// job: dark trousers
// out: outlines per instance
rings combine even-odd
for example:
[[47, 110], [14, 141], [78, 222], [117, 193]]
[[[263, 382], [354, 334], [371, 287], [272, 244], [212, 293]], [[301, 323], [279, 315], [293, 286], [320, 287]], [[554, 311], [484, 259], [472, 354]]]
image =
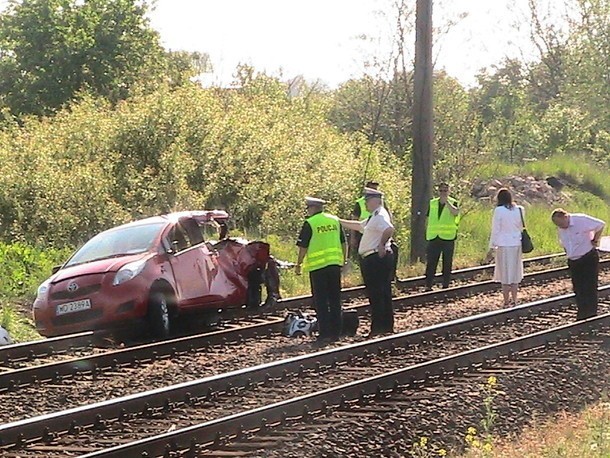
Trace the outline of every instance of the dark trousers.
[[320, 338], [339, 338], [342, 326], [341, 320], [342, 316], [341, 303], [341, 267], [337, 265], [332, 265], [310, 272], [310, 277], [311, 289], [318, 322]]
[[444, 240], [437, 238], [432, 240], [428, 241], [427, 248], [427, 262], [425, 276], [425, 281], [426, 287], [430, 287], [433, 285], [437, 267], [441, 255], [442, 253], [442, 279], [443, 287], [448, 287], [450, 283], [454, 250], [455, 244], [455, 240]]
[[392, 294], [391, 285], [394, 262], [394, 255], [390, 252], [382, 258], [376, 253], [368, 256], [362, 259], [361, 264], [362, 274], [371, 308], [371, 333], [378, 333], [393, 332], [394, 319], [393, 314]]
[[391, 242], [391, 247], [394, 258], [393, 261], [393, 266], [391, 276], [391, 280], [393, 281], [397, 280], [398, 254], [399, 256], [399, 247], [393, 239]]
[[596, 249], [592, 249], [589, 253], [576, 260], [568, 260], [568, 265], [570, 273], [578, 311], [577, 316], [578, 320], [589, 318], [597, 315], [598, 299], [599, 256]]

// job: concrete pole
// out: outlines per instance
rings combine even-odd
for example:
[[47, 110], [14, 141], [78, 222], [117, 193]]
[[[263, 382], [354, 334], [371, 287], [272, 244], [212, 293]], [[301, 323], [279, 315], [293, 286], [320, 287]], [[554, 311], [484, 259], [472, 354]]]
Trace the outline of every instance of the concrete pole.
[[413, 124], [412, 183], [412, 207], [410, 258], [411, 262], [425, 259], [426, 211], [431, 197], [433, 154], [433, 103], [432, 80], [433, 73], [432, 52], [432, 0], [417, 0], [416, 11], [416, 31], [415, 52]]

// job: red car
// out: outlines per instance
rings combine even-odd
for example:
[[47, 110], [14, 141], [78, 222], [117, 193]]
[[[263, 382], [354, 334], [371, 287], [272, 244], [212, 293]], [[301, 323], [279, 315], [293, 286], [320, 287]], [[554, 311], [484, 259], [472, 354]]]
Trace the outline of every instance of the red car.
[[[259, 306], [261, 301], [261, 283], [266, 280], [268, 302], [279, 298], [279, 283], [276, 263], [270, 255], [270, 246], [263, 242], [250, 242], [226, 237], [227, 212], [214, 210], [175, 213], [145, 219], [110, 229], [93, 237], [47, 280], [40, 285], [33, 309], [37, 329], [43, 336], [54, 336], [87, 330], [104, 329], [127, 326], [132, 327], [136, 321], [144, 322], [156, 338], [168, 338], [174, 317], [192, 312], [210, 311], [242, 305]], [[204, 239], [208, 224], [220, 229], [220, 241], [211, 242]]]

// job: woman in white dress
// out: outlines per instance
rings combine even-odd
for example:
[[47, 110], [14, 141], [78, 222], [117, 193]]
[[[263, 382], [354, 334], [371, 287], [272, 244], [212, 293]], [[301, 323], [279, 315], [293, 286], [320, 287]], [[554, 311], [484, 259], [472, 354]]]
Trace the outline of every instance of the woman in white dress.
[[501, 283], [504, 305], [517, 304], [517, 296], [519, 284], [523, 278], [523, 268], [521, 242], [521, 235], [523, 228], [523, 207], [514, 203], [509, 189], [501, 188], [497, 196], [497, 204], [493, 214], [491, 235], [489, 245], [488, 259], [491, 259], [495, 250], [495, 258], [494, 281]]

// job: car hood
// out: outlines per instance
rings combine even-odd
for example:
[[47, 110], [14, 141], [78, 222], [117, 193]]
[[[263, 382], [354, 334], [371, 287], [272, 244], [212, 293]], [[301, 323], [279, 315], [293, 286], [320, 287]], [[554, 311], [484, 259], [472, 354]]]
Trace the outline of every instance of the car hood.
[[151, 253], [139, 253], [141, 254], [127, 255], [119, 257], [108, 258], [77, 265], [71, 267], [63, 268], [50, 278], [52, 284], [74, 278], [89, 275], [100, 274], [104, 274], [117, 271], [126, 264], [135, 261], [151, 256]]

